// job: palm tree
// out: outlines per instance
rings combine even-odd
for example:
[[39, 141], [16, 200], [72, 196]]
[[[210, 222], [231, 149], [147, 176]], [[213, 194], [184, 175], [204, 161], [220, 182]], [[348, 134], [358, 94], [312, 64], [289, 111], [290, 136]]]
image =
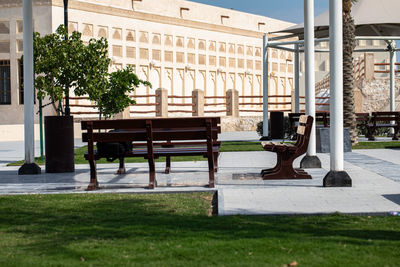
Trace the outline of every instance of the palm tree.
[[354, 88], [353, 65], [353, 52], [356, 46], [355, 35], [355, 26], [354, 21], [351, 15], [351, 11], [352, 3], [354, 3], [358, 0], [343, 0], [343, 114], [344, 122], [343, 120], [344, 127], [348, 127], [350, 131], [350, 135], [351, 141], [353, 145], [358, 143], [357, 126], [355, 113], [354, 98]]

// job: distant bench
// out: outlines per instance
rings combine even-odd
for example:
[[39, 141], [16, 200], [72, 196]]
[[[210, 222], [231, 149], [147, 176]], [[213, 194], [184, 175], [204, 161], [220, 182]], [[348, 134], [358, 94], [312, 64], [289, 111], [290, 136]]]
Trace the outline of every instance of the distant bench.
[[[371, 115], [368, 113], [355, 113], [356, 117], [357, 125], [366, 128], [366, 137], [368, 137], [368, 140], [372, 141], [376, 140], [375, 136], [377, 128], [393, 128], [394, 130], [393, 140], [399, 140], [398, 134], [400, 125], [400, 112], [372, 112]], [[316, 112], [316, 122], [320, 122], [325, 127], [329, 127], [329, 112]], [[289, 120], [291, 129], [293, 132], [296, 130], [298, 121], [300, 116], [305, 114], [303, 113], [289, 113]]]
[[369, 122], [366, 126], [368, 133], [368, 140], [372, 141], [376, 140], [375, 135], [375, 131], [379, 128], [393, 128], [394, 130], [394, 134], [392, 140], [399, 140], [398, 134], [399, 130], [400, 120], [400, 112], [372, 112], [371, 117]]
[[[88, 142], [88, 151], [85, 155], [85, 159], [89, 160], [90, 170], [90, 183], [87, 190], [99, 189], [99, 185], [97, 179], [96, 160], [106, 157], [94, 150], [95, 142], [116, 142], [120, 143], [133, 142], [132, 150], [124, 153], [120, 160], [120, 172], [123, 165], [123, 158], [128, 157], [142, 157], [148, 159], [149, 169], [149, 188], [153, 190], [156, 186], [155, 167], [154, 159], [163, 156], [167, 157], [166, 170], [167, 174], [170, 169], [170, 156], [181, 156], [200, 155], [208, 158], [209, 180], [209, 187], [215, 187], [214, 176], [214, 172], [217, 171], [219, 150], [220, 143], [217, 139], [221, 130], [219, 117], [191, 117], [189, 118], [161, 118], [139, 119], [113, 120], [102, 120], [82, 121], [81, 126], [82, 130], [87, 131], [82, 133], [82, 138], [83, 142]], [[119, 131], [107, 131], [116, 129]]]

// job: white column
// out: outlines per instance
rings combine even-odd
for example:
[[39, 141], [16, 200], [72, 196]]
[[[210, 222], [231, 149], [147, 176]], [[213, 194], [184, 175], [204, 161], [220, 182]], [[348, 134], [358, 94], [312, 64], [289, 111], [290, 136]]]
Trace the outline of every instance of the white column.
[[33, 71], [33, 19], [32, 0], [23, 0], [23, 46], [24, 62], [23, 66], [24, 76], [24, 131], [25, 153], [25, 163], [29, 164], [34, 163], [34, 84], [33, 77], [34, 79]]
[[266, 34], [263, 37], [263, 137], [268, 137], [268, 130], [269, 132], [268, 123], [268, 91], [269, 93], [268, 84], [268, 38]]
[[396, 57], [396, 53], [394, 50], [395, 46], [395, 42], [393, 40], [392, 42], [392, 48], [390, 52], [390, 111], [395, 111], [395, 68]]
[[[310, 115], [315, 118], [315, 84], [314, 61], [314, 0], [304, 0], [304, 24], [305, 34], [304, 38], [305, 42], [305, 81], [306, 113], [308, 115]], [[315, 123], [313, 123], [312, 131], [311, 132], [307, 154], [309, 156], [315, 156], [316, 152]]]
[[300, 67], [299, 46], [297, 43], [295, 46], [294, 65], [294, 84], [295, 92], [294, 90], [295, 96], [294, 95], [295, 101], [295, 113], [299, 113], [300, 111], [300, 96], [299, 81]]
[[330, 109], [330, 167], [331, 171], [344, 171], [343, 140], [343, 71], [342, 32], [342, 0], [330, 0], [329, 5], [329, 15], [330, 27], [329, 31], [330, 39], [330, 102], [331, 100]]

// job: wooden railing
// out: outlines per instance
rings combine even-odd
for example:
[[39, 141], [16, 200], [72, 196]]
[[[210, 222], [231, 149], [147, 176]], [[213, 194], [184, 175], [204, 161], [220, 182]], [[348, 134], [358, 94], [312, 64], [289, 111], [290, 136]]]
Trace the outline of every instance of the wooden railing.
[[[353, 60], [353, 74], [354, 80], [355, 82], [359, 80], [365, 76], [365, 66], [366, 62], [364, 56], [360, 56], [360, 57]], [[315, 88], [316, 94], [318, 94], [322, 91], [330, 88], [330, 75], [328, 74], [320, 81], [315, 83]]]
[[[168, 100], [168, 107], [180, 107], [178, 108], [186, 107], [190, 107], [190, 109], [168, 109], [168, 113], [188, 113], [192, 114], [193, 112], [193, 108], [194, 104], [192, 103], [185, 103], [186, 98], [187, 99], [192, 100], [192, 96], [183, 96], [173, 95], [169, 95], [167, 96]], [[181, 99], [183, 103], [175, 103], [174, 99]]]
[[[375, 63], [374, 66], [377, 67], [377, 66], [380, 67], [384, 66], [386, 68], [383, 70], [378, 70], [375, 68], [374, 67], [374, 72], [377, 73], [390, 73], [390, 63]], [[399, 73], [400, 71], [399, 69], [398, 71], [396, 66], [400, 66], [400, 63], [395, 63], [395, 73]], [[387, 66], [389, 66], [389, 69], [387, 69]]]
[[[228, 113], [229, 111], [227, 107], [227, 96], [204, 96], [204, 113]], [[217, 107], [221, 109], [212, 109], [212, 107]], [[213, 103], [209, 103], [212, 99]], [[207, 108], [205, 107], [211, 107], [209, 108], [205, 109]], [[218, 102], [221, 101], [223, 102]], [[222, 110], [221, 108], [222, 105]]]
[[[130, 106], [152, 107], [153, 105], [155, 108], [152, 110], [134, 110], [130, 109], [129, 112], [131, 114], [147, 114], [156, 113], [156, 107], [161, 103], [157, 103], [155, 100], [154, 102], [146, 103], [136, 103]], [[156, 97], [156, 94], [149, 94], [145, 95], [130, 95], [131, 98], [136, 101], [139, 99], [143, 98], [147, 100], [151, 98]]]
[[[207, 96], [199, 95], [195, 96], [161, 95], [169, 93], [163, 89], [158, 89], [156, 94], [138, 95], [130, 95], [130, 97], [138, 102], [130, 106], [128, 113], [132, 116], [136, 114], [154, 116], [168, 116], [168, 113], [172, 114], [181, 113], [190, 115], [195, 113], [201, 104], [200, 110], [202, 110], [200, 114], [212, 114], [232, 116], [236, 116], [254, 113], [258, 114], [263, 112], [263, 98], [261, 95], [255, 96], [243, 95], [239, 96], [237, 91], [228, 93], [224, 96]], [[78, 100], [78, 102], [70, 104], [71, 110], [71, 114], [80, 117], [90, 117], [94, 115], [99, 115], [97, 108], [87, 97], [76, 97], [72, 96], [70, 100]], [[269, 95], [269, 111], [279, 111], [290, 112], [292, 109], [292, 95]], [[238, 98], [236, 100], [232, 99], [234, 97]], [[237, 106], [233, 105], [237, 102]]]
[[353, 60], [353, 73], [354, 81], [357, 81], [365, 76], [365, 60], [363, 56], [360, 57]]
[[[315, 103], [316, 107], [316, 112], [326, 112], [326, 110], [322, 110], [318, 108], [320, 107], [325, 106], [330, 106], [330, 103], [325, 103], [317, 102]], [[305, 96], [300, 96], [300, 112], [305, 112]], [[330, 99], [330, 97], [315, 97], [316, 100], [323, 100]]]

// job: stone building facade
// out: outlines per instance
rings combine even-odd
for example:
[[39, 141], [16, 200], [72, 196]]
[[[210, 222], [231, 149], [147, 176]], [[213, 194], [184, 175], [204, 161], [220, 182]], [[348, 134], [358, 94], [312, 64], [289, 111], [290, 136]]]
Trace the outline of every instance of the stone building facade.
[[[291, 23], [257, 15], [181, 0], [69, 0], [69, 31], [81, 31], [84, 41], [94, 38], [104, 37], [108, 39], [111, 62], [110, 69], [119, 69], [129, 65], [133, 66], [139, 78], [152, 82], [153, 89], [142, 87], [137, 89], [134, 96], [154, 95], [156, 88], [165, 88], [170, 96], [171, 110], [176, 110], [173, 115], [186, 115], [178, 111], [187, 107], [173, 104], [191, 104], [189, 97], [194, 89], [202, 90], [206, 99], [215, 106], [210, 105], [209, 110], [216, 110], [215, 115], [224, 115], [218, 112], [218, 98], [211, 97], [224, 97], [228, 89], [236, 89], [240, 96], [250, 96], [240, 101], [251, 103], [261, 102], [262, 92], [262, 38], [265, 33], [279, 30], [291, 26]], [[9, 68], [9, 87], [1, 89], [4, 95], [0, 109], [0, 125], [23, 125], [22, 69], [19, 59], [22, 54], [22, 0], [0, 0], [0, 68]], [[272, 50], [270, 56], [270, 95], [291, 95], [293, 88], [293, 54], [284, 51]], [[63, 0], [34, 0], [34, 30], [44, 34], [52, 33], [63, 21]], [[130, 108], [131, 116], [152, 116], [152, 113], [134, 113], [153, 109], [155, 97], [137, 97], [137, 105]], [[71, 99], [72, 112], [88, 110], [79, 106], [87, 103], [80, 99]], [[256, 104], [245, 108], [259, 110], [263, 107]], [[50, 108], [46, 108], [44, 113], [51, 114]], [[250, 112], [246, 115], [262, 115]]]

